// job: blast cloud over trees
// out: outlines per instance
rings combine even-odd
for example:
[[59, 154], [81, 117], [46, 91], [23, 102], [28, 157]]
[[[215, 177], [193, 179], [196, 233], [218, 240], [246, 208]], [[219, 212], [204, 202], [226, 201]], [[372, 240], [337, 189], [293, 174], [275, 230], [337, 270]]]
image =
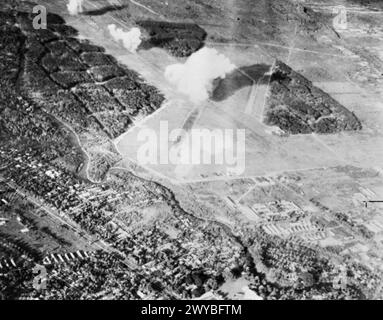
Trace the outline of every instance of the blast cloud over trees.
[[228, 58], [221, 54], [217, 50], [210, 48], [203, 48], [190, 56], [184, 64], [176, 64], [168, 66], [165, 71], [165, 76], [169, 82], [177, 87], [178, 91], [189, 96], [192, 101], [197, 102], [203, 101], [209, 98], [209, 94], [212, 90], [213, 86], [213, 81], [218, 78], [225, 78], [227, 74], [234, 70], [236, 67]]

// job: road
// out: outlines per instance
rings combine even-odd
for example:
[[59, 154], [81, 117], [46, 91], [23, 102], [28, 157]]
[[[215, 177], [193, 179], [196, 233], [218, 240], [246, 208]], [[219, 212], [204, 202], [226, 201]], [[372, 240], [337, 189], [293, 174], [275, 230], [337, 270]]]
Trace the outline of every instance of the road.
[[136, 1], [132, 0], [130, 0], [131, 3], [143, 8], [151, 13], [156, 15], [160, 15], [160, 14], [154, 11], [148, 7]]
[[81, 141], [78, 135], [75, 131], [71, 126], [60, 119], [53, 114], [49, 113], [47, 110], [43, 110], [51, 116], [58, 122], [67, 129], [68, 129], [76, 141], [76, 145], [80, 148], [83, 154], [85, 155], [86, 159], [83, 167], [82, 170], [84, 170], [86, 179], [93, 183], [97, 183], [97, 182], [91, 179], [89, 175], [89, 167], [90, 159], [91, 159], [88, 153], [82, 145]]

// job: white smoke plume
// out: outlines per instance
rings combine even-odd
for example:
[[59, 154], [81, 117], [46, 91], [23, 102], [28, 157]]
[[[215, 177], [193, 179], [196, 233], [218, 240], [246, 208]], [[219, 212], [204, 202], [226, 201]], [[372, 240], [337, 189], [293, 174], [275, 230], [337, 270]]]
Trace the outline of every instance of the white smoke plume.
[[83, 12], [83, 0], [69, 0], [69, 3], [67, 4], [67, 8], [70, 14], [73, 15], [78, 15], [78, 14]]
[[165, 71], [165, 76], [169, 82], [175, 85], [180, 92], [188, 95], [193, 102], [200, 102], [208, 99], [213, 86], [213, 80], [220, 78], [225, 78], [227, 74], [234, 70], [236, 66], [230, 62], [228, 58], [221, 54], [217, 50], [210, 48], [203, 48], [190, 56], [184, 64], [177, 64], [168, 66]]
[[123, 44], [126, 49], [133, 53], [136, 52], [137, 49], [141, 43], [142, 42], [141, 37], [141, 32], [139, 28], [133, 28], [128, 32], [123, 31], [121, 28], [117, 28], [116, 25], [112, 24], [108, 26], [108, 28], [110, 33], [116, 42], [117, 41], [122, 41]]

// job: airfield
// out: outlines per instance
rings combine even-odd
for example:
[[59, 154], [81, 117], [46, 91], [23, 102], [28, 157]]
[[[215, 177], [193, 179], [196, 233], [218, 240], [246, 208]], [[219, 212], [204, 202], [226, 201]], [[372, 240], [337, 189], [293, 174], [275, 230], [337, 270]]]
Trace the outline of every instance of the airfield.
[[[137, 135], [142, 128], [150, 128], [158, 131], [160, 121], [168, 121], [170, 130], [182, 127], [192, 113], [197, 115], [191, 128], [198, 129], [246, 129], [246, 170], [240, 177], [252, 177], [275, 173], [288, 172], [347, 165], [368, 168], [381, 167], [383, 139], [382, 132], [383, 108], [381, 86], [377, 85], [382, 81], [377, 72], [377, 67], [367, 57], [382, 52], [383, 43], [381, 39], [382, 31], [377, 27], [383, 19], [383, 15], [354, 11], [349, 22], [349, 29], [340, 31], [343, 41], [335, 43], [330, 37], [323, 36], [316, 42], [310, 43], [304, 42], [293, 27], [288, 38], [290, 46], [255, 40], [251, 43], [218, 43], [207, 38], [206, 46], [214, 48], [227, 57], [239, 68], [262, 63], [271, 65], [276, 58], [287, 63], [354, 113], [362, 121], [363, 130], [356, 132], [345, 132], [328, 135], [301, 135], [279, 136], [269, 127], [262, 123], [262, 115], [268, 92], [267, 85], [259, 85], [255, 80], [253, 85], [241, 89], [223, 101], [218, 102], [210, 100], [195, 104], [178, 92], [164, 77], [166, 66], [186, 60], [173, 57], [163, 50], [155, 48], [131, 54], [109, 37], [106, 26], [112, 22], [126, 29], [132, 27], [131, 21], [112, 11], [101, 16], [64, 17], [79, 31], [80, 35], [105, 48], [122, 63], [139, 72], [145, 80], [157, 87], [165, 94], [166, 100], [163, 107], [139, 123], [114, 141], [117, 149], [123, 159], [119, 166], [132, 162], [137, 164], [137, 152], [143, 142], [137, 141]], [[190, 182], [235, 179], [239, 177], [228, 174], [226, 166], [212, 164], [206, 165], [185, 165], [181, 168], [176, 165], [158, 164], [145, 166], [154, 175], [172, 182], [184, 184]], [[372, 28], [376, 27], [375, 33], [367, 33], [358, 23], [360, 15], [367, 16], [373, 20]], [[129, 10], [139, 10], [142, 15], [154, 19], [159, 18], [149, 10], [130, 3]], [[203, 25], [208, 33], [215, 34], [217, 26]], [[84, 2], [89, 9], [101, 5]], [[329, 10], [326, 6], [316, 5], [316, 10]], [[49, 5], [53, 10], [60, 11], [59, 5]], [[369, 79], [375, 73], [370, 71], [375, 69], [376, 81]], [[363, 47], [357, 45], [363, 40]]]

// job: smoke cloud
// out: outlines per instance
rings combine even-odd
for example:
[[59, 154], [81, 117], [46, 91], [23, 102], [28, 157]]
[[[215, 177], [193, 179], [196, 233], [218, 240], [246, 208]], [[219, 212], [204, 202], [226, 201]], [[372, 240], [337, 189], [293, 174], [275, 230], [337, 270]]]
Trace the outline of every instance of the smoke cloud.
[[83, 0], [69, 0], [69, 3], [67, 4], [67, 8], [70, 14], [73, 15], [78, 15], [78, 14], [83, 12]]
[[108, 28], [110, 33], [116, 42], [117, 41], [122, 41], [123, 44], [126, 49], [133, 53], [136, 52], [137, 49], [141, 43], [142, 42], [141, 37], [141, 32], [139, 28], [133, 28], [128, 32], [123, 31], [121, 28], [117, 28], [116, 25], [112, 24], [108, 26]]
[[217, 50], [210, 48], [202, 48], [188, 58], [184, 64], [177, 64], [168, 66], [165, 71], [165, 76], [169, 82], [175, 85], [180, 92], [188, 95], [193, 102], [200, 102], [208, 99], [213, 87], [213, 80], [220, 78], [225, 78], [227, 74], [234, 70], [236, 66], [230, 62], [228, 58], [221, 54]]

